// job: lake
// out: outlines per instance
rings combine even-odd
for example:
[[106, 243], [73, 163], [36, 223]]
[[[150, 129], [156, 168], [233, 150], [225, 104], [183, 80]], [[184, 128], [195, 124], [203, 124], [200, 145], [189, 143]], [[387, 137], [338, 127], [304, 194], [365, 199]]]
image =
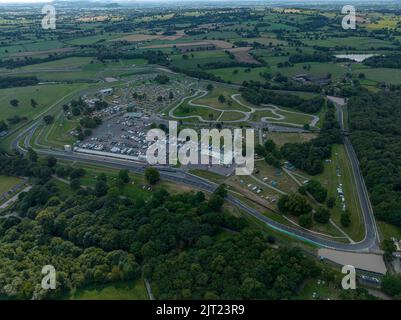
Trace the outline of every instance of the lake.
[[341, 54], [339, 55], [335, 55], [336, 58], [344, 59], [348, 59], [357, 62], [362, 62], [366, 59], [376, 55], [378, 54]]

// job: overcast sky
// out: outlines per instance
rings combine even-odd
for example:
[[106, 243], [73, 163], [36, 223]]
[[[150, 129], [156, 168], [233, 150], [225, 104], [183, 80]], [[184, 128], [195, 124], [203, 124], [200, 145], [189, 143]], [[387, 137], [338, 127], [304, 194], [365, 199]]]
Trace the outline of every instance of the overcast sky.
[[0, 0], [0, 3], [37, 3], [50, 2], [53, 0]]

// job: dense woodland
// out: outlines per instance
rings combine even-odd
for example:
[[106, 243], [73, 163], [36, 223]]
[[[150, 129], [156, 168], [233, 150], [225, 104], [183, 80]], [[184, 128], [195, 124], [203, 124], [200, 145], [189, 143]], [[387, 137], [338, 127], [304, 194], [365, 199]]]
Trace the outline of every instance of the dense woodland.
[[371, 57], [365, 60], [364, 63], [366, 65], [377, 68], [392, 68], [401, 69], [401, 55], [399, 54], [392, 54], [390, 55], [385, 55], [387, 56], [380, 55]]
[[349, 118], [350, 128], [352, 132], [351, 139], [359, 160], [361, 169], [369, 192], [371, 201], [374, 207], [374, 212], [378, 218], [401, 227], [401, 107], [401, 92], [391, 93], [384, 93], [370, 94], [366, 93], [349, 99]]
[[36, 76], [8, 76], [6, 77], [0, 77], [0, 89], [15, 87], [22, 87], [26, 86], [35, 85], [39, 82]]
[[[155, 298], [224, 298], [228, 299], [251, 298], [289, 299], [294, 297], [303, 280], [321, 274], [321, 268], [313, 261], [303, 255], [299, 249], [281, 247], [275, 250], [268, 245], [276, 240], [257, 231], [243, 218], [236, 217], [223, 207], [225, 192], [223, 186], [207, 199], [202, 192], [171, 195], [163, 189], [155, 190], [149, 198], [132, 198], [121, 197], [121, 188], [127, 180], [127, 173], [119, 174], [117, 183], [111, 182], [103, 175], [98, 176], [95, 188], [83, 188], [75, 183], [84, 173], [83, 169], [71, 169], [57, 164], [54, 158], [40, 160], [31, 149], [26, 157], [1, 157], [0, 173], [5, 174], [14, 174], [30, 176], [34, 186], [30, 191], [21, 195], [15, 210], [19, 216], [0, 220], [0, 260], [1, 266], [0, 285], [1, 295], [10, 298], [35, 298], [58, 297], [72, 289], [94, 284], [120, 280], [136, 280], [143, 274], [150, 281]], [[57, 271], [58, 288], [50, 294], [40, 289], [41, 267], [47, 264], [53, 264]], [[72, 196], [58, 189], [51, 178], [52, 174], [71, 178]]]

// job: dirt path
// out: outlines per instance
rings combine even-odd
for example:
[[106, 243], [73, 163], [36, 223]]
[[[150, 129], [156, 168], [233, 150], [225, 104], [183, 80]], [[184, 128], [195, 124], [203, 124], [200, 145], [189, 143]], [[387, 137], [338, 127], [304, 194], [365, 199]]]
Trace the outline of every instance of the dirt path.
[[1, 205], [0, 206], [0, 210], [8, 207], [12, 204], [18, 200], [19, 195], [23, 192], [28, 192], [32, 187], [30, 186], [28, 186], [22, 190], [11, 198]]

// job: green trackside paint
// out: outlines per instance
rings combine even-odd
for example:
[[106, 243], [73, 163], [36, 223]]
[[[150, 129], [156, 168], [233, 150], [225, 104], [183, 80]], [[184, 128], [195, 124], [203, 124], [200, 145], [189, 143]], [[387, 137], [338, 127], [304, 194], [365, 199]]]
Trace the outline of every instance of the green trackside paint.
[[314, 241], [303, 237], [292, 233], [275, 226], [266, 223], [268, 226], [277, 231], [285, 234], [289, 236], [297, 239], [302, 241], [313, 245], [317, 247], [324, 247], [328, 248], [330, 247], [324, 246], [323, 246]]

